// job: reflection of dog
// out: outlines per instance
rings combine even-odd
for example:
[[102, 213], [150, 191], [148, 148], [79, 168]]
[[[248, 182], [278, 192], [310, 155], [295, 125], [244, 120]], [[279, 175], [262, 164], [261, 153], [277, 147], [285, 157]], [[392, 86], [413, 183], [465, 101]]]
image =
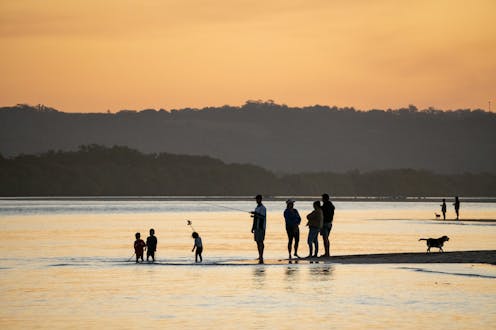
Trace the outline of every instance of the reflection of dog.
[[440, 218], [440, 214], [435, 213], [436, 220], [438, 218]]
[[425, 240], [428, 248], [427, 247], [427, 252], [430, 252], [431, 247], [433, 247], [440, 248], [438, 249], [442, 252], [444, 252], [442, 248], [444, 243], [444, 242], [449, 241], [449, 237], [445, 236], [443, 236], [441, 237], [436, 239], [432, 238], [427, 238], [429, 239], [422, 238], [418, 241]]

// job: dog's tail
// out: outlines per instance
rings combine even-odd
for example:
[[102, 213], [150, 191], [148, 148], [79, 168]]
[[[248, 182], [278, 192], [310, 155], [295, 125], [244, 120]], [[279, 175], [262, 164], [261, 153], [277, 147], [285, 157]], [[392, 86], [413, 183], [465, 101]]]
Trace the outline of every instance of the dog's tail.
[[420, 238], [419, 241], [425, 240], [426, 241], [428, 240], [424, 238]]

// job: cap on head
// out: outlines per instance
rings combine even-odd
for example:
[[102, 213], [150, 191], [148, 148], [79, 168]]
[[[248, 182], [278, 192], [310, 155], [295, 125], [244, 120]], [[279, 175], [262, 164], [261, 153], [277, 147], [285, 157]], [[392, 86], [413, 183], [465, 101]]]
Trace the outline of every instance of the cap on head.
[[290, 200], [289, 198], [286, 202], [286, 204], [294, 204], [295, 202], [295, 200], [290, 198]]
[[256, 200], [260, 199], [261, 200], [262, 199], [262, 195], [259, 194], [255, 196], [255, 199], [258, 199]]

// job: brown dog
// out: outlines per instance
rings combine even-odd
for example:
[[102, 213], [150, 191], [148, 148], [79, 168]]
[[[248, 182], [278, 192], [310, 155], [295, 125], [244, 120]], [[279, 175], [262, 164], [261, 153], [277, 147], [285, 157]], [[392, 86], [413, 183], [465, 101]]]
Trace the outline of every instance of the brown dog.
[[429, 239], [422, 238], [418, 241], [425, 240], [428, 248], [427, 247], [427, 251], [429, 254], [431, 247], [434, 247], [439, 248], [440, 253], [441, 252], [444, 252], [442, 248], [444, 243], [444, 242], [449, 241], [449, 237], [445, 236], [443, 236], [441, 237], [436, 239], [432, 238], [427, 238]]

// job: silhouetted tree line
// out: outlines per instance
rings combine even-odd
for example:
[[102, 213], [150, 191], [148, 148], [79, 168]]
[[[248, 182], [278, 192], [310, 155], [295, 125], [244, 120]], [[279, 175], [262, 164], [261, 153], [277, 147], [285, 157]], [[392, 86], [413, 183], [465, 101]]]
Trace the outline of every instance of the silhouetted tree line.
[[178, 196], [253, 195], [261, 192], [267, 195], [318, 195], [325, 191], [337, 196], [496, 196], [496, 174], [471, 174], [447, 175], [435, 174], [431, 172], [407, 169], [377, 171], [362, 173], [356, 170], [342, 174], [334, 173], [308, 173], [278, 176], [271, 172], [257, 166], [238, 164], [226, 164], [210, 157], [177, 155], [165, 153], [145, 154], [127, 147], [107, 147], [96, 145], [87, 145], [79, 147], [78, 151], [55, 151], [34, 155], [22, 155], [10, 158], [0, 156], [0, 196]]
[[323, 172], [337, 172], [342, 173], [355, 168], [361, 171], [371, 171], [394, 168], [424, 169], [438, 173], [496, 172], [496, 114], [479, 110], [461, 109], [454, 111], [442, 111], [431, 108], [420, 111], [413, 105], [398, 109], [359, 111], [353, 108], [341, 108], [317, 105], [305, 107], [293, 107], [277, 104], [272, 101], [249, 101], [240, 107], [229, 106], [164, 110], [146, 109], [141, 111], [125, 110], [115, 113], [66, 113], [44, 106], [33, 107], [26, 105], [0, 108], [0, 152], [5, 156], [40, 153], [50, 150], [75, 150], [79, 145], [96, 144], [108, 146], [124, 145], [145, 153], [157, 153], [164, 152], [189, 155], [208, 155], [228, 163], [249, 163], [280, 173]]

